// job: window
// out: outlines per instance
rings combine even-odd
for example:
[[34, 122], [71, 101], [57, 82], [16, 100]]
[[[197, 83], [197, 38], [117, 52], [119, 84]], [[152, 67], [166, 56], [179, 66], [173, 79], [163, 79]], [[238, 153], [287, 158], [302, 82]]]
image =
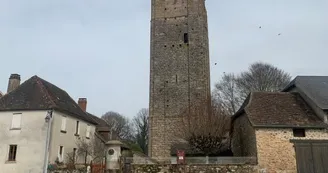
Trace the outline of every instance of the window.
[[59, 161], [63, 161], [63, 159], [64, 147], [62, 146], [59, 147], [58, 157]]
[[66, 117], [64, 116], [62, 116], [62, 121], [61, 128], [61, 132], [66, 133]]
[[296, 137], [305, 137], [305, 129], [293, 129], [293, 136]]
[[75, 164], [77, 152], [77, 148], [73, 148], [73, 160]]
[[76, 121], [76, 130], [75, 135], [77, 135], [78, 137], [79, 133], [79, 121]]
[[184, 43], [188, 43], [189, 42], [188, 33], [184, 33]]
[[90, 125], [87, 125], [86, 132], [86, 138], [88, 138], [89, 140], [90, 136]]
[[16, 161], [17, 146], [18, 145], [11, 145], [10, 144], [9, 149], [8, 161]]
[[12, 117], [12, 124], [11, 129], [15, 130], [16, 129], [20, 129], [21, 127], [21, 113], [14, 113]]

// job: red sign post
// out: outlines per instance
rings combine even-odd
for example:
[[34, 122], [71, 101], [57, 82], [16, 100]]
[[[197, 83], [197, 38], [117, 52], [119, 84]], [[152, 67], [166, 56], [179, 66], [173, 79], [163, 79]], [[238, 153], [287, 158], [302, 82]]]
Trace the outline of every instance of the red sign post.
[[185, 164], [185, 152], [181, 150], [177, 150], [177, 164]]

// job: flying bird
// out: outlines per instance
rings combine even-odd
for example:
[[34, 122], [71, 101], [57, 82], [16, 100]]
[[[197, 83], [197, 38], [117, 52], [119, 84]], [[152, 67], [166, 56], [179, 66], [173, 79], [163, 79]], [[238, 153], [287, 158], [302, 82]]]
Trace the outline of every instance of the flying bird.
[[280, 36], [282, 34], [280, 33], [277, 35]]
[[217, 63], [214, 64], [217, 65]]
[[259, 26], [260, 29], [263, 27]]

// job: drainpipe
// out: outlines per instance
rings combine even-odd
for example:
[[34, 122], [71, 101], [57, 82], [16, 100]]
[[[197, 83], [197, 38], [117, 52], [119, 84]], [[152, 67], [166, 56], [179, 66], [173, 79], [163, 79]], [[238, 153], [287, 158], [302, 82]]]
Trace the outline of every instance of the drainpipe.
[[47, 114], [45, 118], [45, 122], [48, 123], [47, 128], [46, 144], [45, 149], [44, 162], [43, 173], [47, 173], [48, 165], [49, 153], [50, 137], [51, 128], [52, 122], [52, 116], [53, 110], [49, 110], [48, 112], [47, 110]]

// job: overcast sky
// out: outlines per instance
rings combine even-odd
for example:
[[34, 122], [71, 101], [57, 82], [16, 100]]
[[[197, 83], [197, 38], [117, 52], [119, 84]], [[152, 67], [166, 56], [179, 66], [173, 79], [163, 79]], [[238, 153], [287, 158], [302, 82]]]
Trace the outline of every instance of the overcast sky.
[[[11, 73], [20, 73], [23, 82], [32, 76], [37, 75], [65, 90], [76, 100], [80, 97], [86, 97], [88, 101], [88, 111], [99, 116], [110, 110], [116, 111], [130, 117], [134, 116], [140, 108], [148, 107], [149, 93], [149, 60], [150, 0], [14, 0], [0, 0], [0, 57], [1, 61], [0, 76], [0, 90], [6, 92], [8, 80]], [[250, 0], [246, 1], [226, 0], [206, 0], [209, 22], [211, 77], [212, 86], [219, 79], [223, 72], [239, 72], [247, 69], [250, 63], [257, 61], [267, 62], [279, 67], [294, 75], [328, 75], [328, 0]]]

